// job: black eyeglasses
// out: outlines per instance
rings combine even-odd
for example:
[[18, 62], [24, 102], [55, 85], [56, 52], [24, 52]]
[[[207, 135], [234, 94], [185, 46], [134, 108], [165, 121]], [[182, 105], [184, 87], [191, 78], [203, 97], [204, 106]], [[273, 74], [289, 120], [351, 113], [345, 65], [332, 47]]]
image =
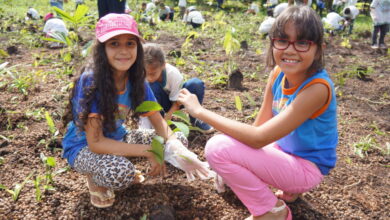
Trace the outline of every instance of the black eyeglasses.
[[288, 48], [290, 44], [292, 44], [295, 50], [299, 52], [307, 52], [310, 48], [311, 45], [315, 43], [312, 41], [306, 40], [302, 40], [290, 41], [286, 39], [278, 38], [273, 38], [272, 41], [272, 46], [276, 49], [280, 50], [284, 50]]

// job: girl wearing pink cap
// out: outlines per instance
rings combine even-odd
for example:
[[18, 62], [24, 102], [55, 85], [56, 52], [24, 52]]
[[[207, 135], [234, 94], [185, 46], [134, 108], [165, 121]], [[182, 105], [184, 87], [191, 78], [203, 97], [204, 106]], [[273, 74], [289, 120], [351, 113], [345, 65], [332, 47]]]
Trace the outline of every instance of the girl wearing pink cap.
[[[141, 113], [137, 113], [133, 110], [144, 101], [156, 101], [152, 91], [145, 81], [145, 76], [142, 40], [139, 34], [135, 20], [128, 14], [108, 14], [100, 19], [96, 26], [96, 34], [97, 40], [94, 45], [90, 64], [84, 67], [79, 77], [75, 80], [67, 111], [63, 118], [67, 129], [63, 139], [63, 156], [75, 170], [86, 175], [92, 204], [102, 209], [113, 205], [115, 198], [114, 190], [128, 187], [133, 183], [142, 182], [143, 177], [137, 172], [129, 157], [146, 157], [151, 165], [148, 175], [157, 175], [165, 172], [165, 166], [158, 163], [150, 150], [152, 137], [156, 134], [166, 139], [165, 150], [165, 160], [186, 172], [187, 176], [193, 178], [194, 174], [208, 175], [208, 167], [198, 159], [196, 155], [182, 145], [188, 143], [182, 133], [173, 133], [161, 116], [157, 111]], [[136, 125], [140, 116], [148, 117], [155, 130], [134, 130], [128, 131], [123, 125], [128, 118], [132, 125]], [[185, 160], [181, 155], [185, 155]]]

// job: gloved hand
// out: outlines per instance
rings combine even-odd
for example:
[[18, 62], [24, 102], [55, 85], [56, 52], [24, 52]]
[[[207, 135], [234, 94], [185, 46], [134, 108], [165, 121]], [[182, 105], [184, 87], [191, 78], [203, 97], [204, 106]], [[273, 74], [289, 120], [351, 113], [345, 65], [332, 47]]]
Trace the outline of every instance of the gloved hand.
[[222, 193], [225, 192], [225, 184], [223, 178], [215, 172], [214, 171], [210, 171], [209, 177], [213, 177], [214, 179], [214, 186], [216, 189], [218, 193]]
[[211, 178], [210, 173], [209, 166], [207, 162], [203, 162], [199, 160], [196, 154], [190, 151], [177, 139], [176, 139], [166, 141], [164, 152], [164, 156], [165, 160], [174, 166], [184, 171], [186, 174], [188, 181], [192, 181], [195, 179], [195, 175], [197, 175], [202, 179], [206, 179]]

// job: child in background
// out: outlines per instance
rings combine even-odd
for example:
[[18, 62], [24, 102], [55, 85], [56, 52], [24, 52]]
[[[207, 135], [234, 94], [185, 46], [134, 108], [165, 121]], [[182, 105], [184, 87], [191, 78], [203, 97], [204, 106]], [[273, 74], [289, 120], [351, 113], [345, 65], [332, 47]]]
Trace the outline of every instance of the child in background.
[[[191, 115], [208, 123], [223, 134], [215, 136], [207, 142], [205, 150], [206, 158], [213, 170], [217, 172], [225, 183], [229, 186], [248, 209], [252, 215], [246, 219], [292, 219], [292, 214], [283, 200], [290, 202], [294, 201], [301, 193], [306, 192], [316, 187], [335, 165], [336, 161], [336, 147], [338, 142], [336, 102], [333, 84], [324, 67], [323, 51], [324, 37], [323, 28], [320, 18], [313, 9], [306, 6], [290, 6], [277, 18], [269, 35], [270, 43], [267, 59], [267, 65], [274, 68], [270, 74], [260, 111], [252, 126], [226, 118], [204, 108], [198, 103], [196, 97], [184, 89], [180, 93], [178, 101], [183, 104]], [[281, 190], [274, 194], [269, 185]]]
[[[68, 30], [63, 20], [57, 17], [55, 17], [53, 13], [49, 13], [45, 15], [44, 20], [45, 24], [43, 30], [45, 37], [51, 38], [49, 37], [55, 38], [55, 35], [61, 34], [65, 36], [69, 35], [68, 34]], [[53, 49], [58, 48], [64, 47], [65, 45], [59, 42], [49, 42], [48, 46]]]
[[252, 1], [247, 11], [246, 10], [246, 14], [251, 14], [255, 15], [259, 13], [259, 8], [256, 2], [254, 1]]
[[167, 20], [173, 21], [174, 16], [174, 12], [170, 7], [165, 5], [164, 3], [160, 3], [159, 16], [162, 21], [169, 21]]
[[273, 16], [273, 11], [271, 10], [267, 10], [267, 16], [260, 25], [258, 30], [259, 32], [263, 37], [263, 39], [264, 39], [271, 29], [273, 24], [275, 20], [275, 18]]
[[36, 20], [40, 19], [40, 16], [37, 10], [31, 7], [30, 7], [27, 12], [26, 15], [25, 21], [26, 20]]
[[273, 15], [276, 19], [288, 6], [288, 3], [281, 3], [277, 5], [273, 10]]
[[355, 18], [358, 16], [359, 12], [359, 11], [355, 6], [351, 5], [346, 7], [343, 9], [343, 17], [345, 20], [344, 24], [343, 29], [344, 30], [349, 26], [348, 34], [352, 34], [353, 27]]
[[[374, 49], [382, 48], [380, 49], [386, 49], [387, 47], [384, 40], [386, 34], [389, 30], [390, 26], [390, 0], [373, 0], [370, 6], [371, 11], [370, 12], [371, 17], [373, 21], [374, 27], [374, 28], [372, 36], [372, 42], [371, 47]], [[379, 41], [377, 41], [378, 34], [379, 32]]]
[[343, 30], [345, 19], [337, 13], [335, 12], [329, 12], [326, 17], [322, 18], [322, 22], [323, 22], [325, 26], [325, 30], [331, 34], [332, 35], [334, 35], [342, 30]]
[[180, 9], [180, 14], [179, 14], [181, 19], [183, 19], [183, 17], [185, 13], [187, 4], [186, 0], [179, 0], [178, 5]]
[[186, 11], [186, 12], [183, 18], [183, 21], [188, 24], [191, 24], [193, 28], [197, 28], [201, 27], [205, 20], [202, 15], [200, 11], [197, 10], [195, 6], [190, 6]]
[[[180, 89], [184, 88], [188, 89], [191, 93], [195, 94], [199, 103], [203, 102], [204, 93], [205, 87], [203, 82], [197, 78], [191, 78], [184, 83], [183, 76], [178, 69], [165, 61], [165, 56], [161, 48], [156, 44], [148, 43], [144, 45], [145, 60], [146, 78], [158, 102], [164, 109], [163, 115], [166, 120], [170, 120], [174, 112], [180, 109], [181, 104], [177, 101]], [[192, 117], [190, 117], [190, 121], [194, 127], [195, 126], [201, 129], [205, 133], [211, 133], [214, 129], [206, 123]]]
[[[158, 112], [151, 112], [137, 113], [133, 110], [144, 101], [156, 101], [153, 92], [145, 81], [145, 76], [143, 50], [140, 37], [135, 20], [128, 14], [108, 14], [100, 19], [96, 26], [96, 34], [97, 40], [93, 46], [92, 61], [75, 81], [67, 111], [64, 117], [64, 125], [68, 125], [63, 141], [63, 156], [76, 171], [86, 175], [92, 205], [101, 208], [112, 206], [115, 200], [114, 190], [125, 188], [134, 183], [141, 182], [143, 178], [137, 172], [129, 157], [146, 157], [152, 166], [148, 175], [157, 175], [165, 172], [164, 165], [158, 163], [153, 153], [149, 152], [151, 141], [155, 133], [166, 140], [164, 151], [164, 159], [173, 165], [185, 171], [189, 180], [194, 179], [194, 174], [204, 177], [208, 176], [207, 163], [201, 162], [194, 153], [190, 152], [182, 143], [188, 144], [182, 133], [173, 133], [165, 121]], [[155, 130], [135, 130], [127, 131], [124, 125], [126, 119], [131, 119], [132, 124], [136, 124], [140, 116], [148, 117]]]

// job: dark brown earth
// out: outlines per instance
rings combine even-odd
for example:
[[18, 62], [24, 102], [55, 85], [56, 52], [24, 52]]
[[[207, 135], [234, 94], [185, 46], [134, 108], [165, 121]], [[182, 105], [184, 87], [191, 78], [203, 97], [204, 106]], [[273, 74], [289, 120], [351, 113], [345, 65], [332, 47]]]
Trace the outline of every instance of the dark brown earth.
[[[369, 46], [369, 38], [360, 37], [356, 40], [351, 40], [351, 49], [341, 47], [341, 38], [337, 37], [327, 38], [326, 61], [326, 68], [336, 84], [338, 97], [339, 129], [340, 140], [338, 148], [338, 161], [337, 166], [316, 189], [304, 194], [300, 199], [290, 205], [295, 219], [389, 219], [390, 213], [389, 153], [390, 137], [390, 61], [388, 53], [384, 51], [373, 51]], [[168, 165], [169, 174], [165, 179], [147, 177], [146, 182], [116, 193], [116, 201], [113, 207], [105, 209], [94, 208], [90, 203], [85, 178], [72, 170], [54, 176], [54, 190], [45, 194], [40, 202], [36, 202], [34, 184], [28, 181], [23, 188], [17, 201], [13, 201], [9, 193], [0, 189], [0, 219], [140, 219], [143, 215], [158, 216], [162, 219], [170, 219], [161, 215], [160, 205], [165, 205], [168, 210], [173, 210], [177, 219], [242, 219], [250, 214], [230, 190], [222, 194], [217, 193], [211, 180], [188, 182], [183, 172]], [[48, 156], [55, 156], [57, 163], [56, 170], [68, 166], [59, 151], [54, 151], [53, 147], [61, 147], [55, 140], [47, 147], [39, 141], [44, 140], [49, 141], [51, 137], [45, 119], [24, 114], [29, 110], [43, 108], [48, 111], [59, 127], [67, 94], [65, 87], [71, 79], [66, 75], [49, 74], [44, 82], [39, 81], [28, 91], [28, 95], [24, 96], [7, 85], [0, 88], [0, 155], [4, 160], [0, 167], [0, 184], [12, 189], [16, 183], [20, 183], [33, 171], [35, 176], [44, 174], [44, 167], [40, 159], [41, 152]], [[209, 109], [227, 117], [249, 123], [253, 121], [249, 116], [259, 107], [268, 72], [264, 70], [264, 55], [257, 55], [254, 48], [249, 45], [248, 50], [239, 51], [235, 59], [244, 77], [241, 85], [247, 90], [231, 90], [219, 85], [211, 85], [211, 73], [198, 74], [194, 71], [193, 60], [184, 57], [189, 64], [178, 68], [189, 77], [197, 76], [206, 82], [207, 87], [204, 105]], [[55, 71], [63, 64], [56, 64], [60, 50], [37, 49], [33, 51], [16, 44], [18, 52], [6, 59], [12, 66], [17, 64], [29, 66], [30, 71]], [[210, 52], [206, 49], [216, 42], [206, 39], [194, 39], [192, 51], [204, 51], [198, 54], [198, 60], [204, 61], [207, 65], [222, 65], [227, 59], [222, 49]], [[166, 52], [179, 51], [184, 40], [161, 31], [155, 41], [162, 44]], [[194, 132], [189, 135], [190, 148], [204, 159], [203, 154], [204, 145], [211, 136]], [[375, 147], [371, 147], [363, 158], [354, 153], [354, 143], [360, 142], [367, 135], [375, 139]], [[33, 53], [43, 53], [53, 61], [36, 67], [31, 67], [34, 59]], [[136, 167], [146, 173], [149, 165], [144, 159], [134, 159]], [[242, 114], [235, 109], [234, 95], [240, 95], [244, 108]], [[357, 69], [368, 69], [368, 75], [357, 74]], [[246, 94], [250, 94], [257, 106], [251, 106]], [[168, 60], [174, 64], [174, 56], [168, 56]], [[339, 83], [345, 79], [344, 85]]]

